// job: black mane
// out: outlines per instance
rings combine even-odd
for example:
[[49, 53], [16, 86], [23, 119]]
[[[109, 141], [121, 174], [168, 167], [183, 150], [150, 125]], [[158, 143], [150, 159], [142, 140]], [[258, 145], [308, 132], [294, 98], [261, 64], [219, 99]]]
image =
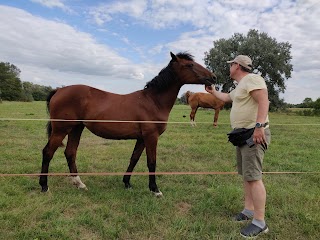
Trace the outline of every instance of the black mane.
[[194, 56], [190, 54], [187, 52], [181, 52], [175, 55], [178, 56], [176, 57], [183, 59], [191, 61], [194, 61]]
[[[150, 88], [154, 89], [159, 92], [161, 92], [167, 89], [177, 81], [176, 75], [172, 68], [172, 65], [171, 65], [174, 60], [171, 60], [168, 65], [168, 66], [162, 69], [157, 76], [152, 79], [151, 81], [147, 82], [144, 88], [145, 89], [150, 89]], [[181, 52], [175, 55], [178, 56], [176, 57], [183, 59], [191, 61], [194, 61], [193, 56], [190, 54], [186, 52]]]

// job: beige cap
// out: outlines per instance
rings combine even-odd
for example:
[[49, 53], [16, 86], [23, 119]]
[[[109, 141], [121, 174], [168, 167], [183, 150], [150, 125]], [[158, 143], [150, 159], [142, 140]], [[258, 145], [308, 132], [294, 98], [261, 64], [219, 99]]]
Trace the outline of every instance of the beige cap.
[[252, 62], [251, 58], [245, 55], [239, 55], [234, 59], [230, 61], [227, 61], [227, 63], [233, 63], [233, 62], [237, 63], [246, 68], [250, 70], [252, 69]]

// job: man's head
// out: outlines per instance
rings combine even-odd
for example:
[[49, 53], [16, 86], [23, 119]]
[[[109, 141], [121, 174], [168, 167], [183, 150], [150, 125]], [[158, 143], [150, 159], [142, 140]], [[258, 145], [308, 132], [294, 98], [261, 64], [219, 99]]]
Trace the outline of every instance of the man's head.
[[238, 55], [236, 58], [230, 61], [227, 61], [227, 63], [230, 63], [230, 78], [234, 80], [239, 82], [242, 78], [252, 71], [252, 61], [248, 56], [244, 55]]
[[234, 60], [228, 61], [226, 62], [229, 63], [236, 63], [249, 70], [250, 72], [252, 69], [252, 62], [251, 58], [245, 55], [238, 55], [238, 56], [233, 59]]

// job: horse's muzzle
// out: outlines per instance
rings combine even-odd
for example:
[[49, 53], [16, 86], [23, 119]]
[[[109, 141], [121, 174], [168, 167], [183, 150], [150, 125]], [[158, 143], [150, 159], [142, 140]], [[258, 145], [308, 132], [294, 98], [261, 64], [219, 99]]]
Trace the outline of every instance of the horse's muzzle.
[[212, 76], [204, 79], [205, 86], [211, 86], [211, 85], [216, 83], [216, 79], [217, 79], [215, 75], [213, 74]]

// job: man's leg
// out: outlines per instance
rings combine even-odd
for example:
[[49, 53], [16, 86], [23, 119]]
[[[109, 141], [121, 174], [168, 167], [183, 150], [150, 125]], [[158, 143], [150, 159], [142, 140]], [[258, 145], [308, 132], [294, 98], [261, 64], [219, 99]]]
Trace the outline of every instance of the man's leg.
[[248, 238], [257, 236], [261, 233], [267, 233], [269, 230], [266, 224], [264, 219], [265, 215], [266, 193], [266, 191], [263, 183], [262, 180], [256, 180], [254, 181], [249, 181], [245, 182], [246, 199], [246, 203], [244, 203], [249, 205], [247, 206], [253, 205], [254, 211], [252, 223], [246, 227], [242, 229], [240, 233], [242, 237]]
[[254, 206], [252, 198], [251, 190], [249, 182], [245, 181], [244, 182], [244, 188], [245, 200], [245, 204], [244, 208], [249, 210], [254, 211]]
[[246, 193], [245, 200], [245, 206], [248, 210], [249, 208], [251, 211], [253, 206], [254, 214], [253, 218], [261, 221], [264, 221], [265, 214], [266, 196], [266, 191], [263, 183], [262, 180], [259, 180], [255, 181], [245, 182], [245, 195]]

